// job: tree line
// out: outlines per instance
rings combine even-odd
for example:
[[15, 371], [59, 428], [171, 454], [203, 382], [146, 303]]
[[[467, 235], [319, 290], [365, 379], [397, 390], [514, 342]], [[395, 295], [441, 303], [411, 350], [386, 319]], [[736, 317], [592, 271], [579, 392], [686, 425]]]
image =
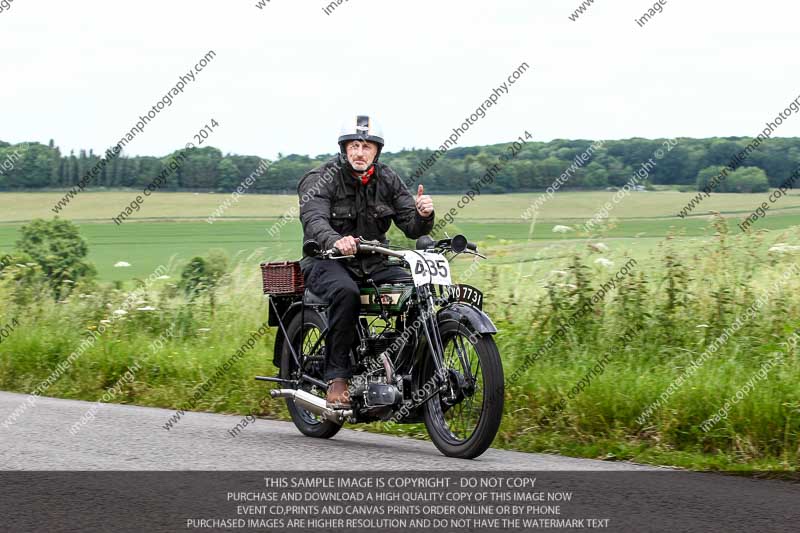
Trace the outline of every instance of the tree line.
[[[47, 145], [34, 142], [13, 145], [0, 141], [0, 161], [14, 161], [0, 168], [0, 190], [66, 189], [78, 183], [102, 156], [85, 150], [63, 154], [52, 140]], [[483, 190], [497, 193], [545, 190], [591, 145], [592, 140], [560, 140], [527, 143], [514, 159], [503, 165], [493, 182]], [[739, 137], [679, 138], [676, 146], [666, 153], [649, 176], [647, 185], [678, 185], [689, 189], [702, 188], [713, 170], [729, 164], [734, 156], [746, 146], [750, 139]], [[170, 175], [162, 190], [232, 191], [265, 160], [255, 155], [224, 154], [216, 147], [190, 149], [181, 167]], [[663, 146], [664, 139], [633, 138], [607, 141], [562, 185], [560, 189], [593, 189], [623, 186], [638, 167]], [[425, 171], [420, 180], [429, 192], [464, 192], [501, 158], [508, 144], [453, 148], [439, 158], [433, 167]], [[737, 187], [726, 186], [729, 191], [748, 192], [776, 186], [786, 181], [800, 164], [800, 138], [773, 138], [767, 140], [742, 163], [747, 175]], [[144, 188], [161, 172], [177, 151], [162, 157], [122, 155], [108, 163], [99, 177], [88, 184], [90, 188]], [[334, 154], [323, 154], [315, 157], [279, 154], [279, 158], [270, 165], [268, 172], [258, 178], [247, 192], [293, 193], [300, 176]], [[381, 155], [381, 160], [394, 168], [404, 180], [413, 175], [434, 154], [433, 150], [412, 148]]]

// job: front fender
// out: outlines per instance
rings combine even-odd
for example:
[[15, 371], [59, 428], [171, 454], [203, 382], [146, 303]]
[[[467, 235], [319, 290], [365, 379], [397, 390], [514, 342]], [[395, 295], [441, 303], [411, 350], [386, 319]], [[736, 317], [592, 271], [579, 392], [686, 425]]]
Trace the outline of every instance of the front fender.
[[[468, 330], [466, 334], [471, 337], [476, 333], [480, 335], [488, 335], [497, 333], [497, 329], [490, 318], [480, 309], [464, 303], [455, 302], [447, 305], [437, 312], [437, 323], [440, 328], [451, 323], [460, 332], [462, 327]], [[421, 335], [416, 354], [415, 365], [420, 365], [420, 368], [424, 369], [425, 359], [430, 357], [427, 343]], [[420, 372], [417, 372], [417, 387], [422, 389], [425, 378], [425, 369]]]
[[468, 323], [471, 327], [473, 331], [482, 334], [492, 334], [497, 333], [497, 328], [487, 314], [481, 310], [468, 304], [460, 303], [451, 303], [439, 310], [437, 314], [437, 321], [441, 324], [447, 321], [454, 321], [457, 323]]

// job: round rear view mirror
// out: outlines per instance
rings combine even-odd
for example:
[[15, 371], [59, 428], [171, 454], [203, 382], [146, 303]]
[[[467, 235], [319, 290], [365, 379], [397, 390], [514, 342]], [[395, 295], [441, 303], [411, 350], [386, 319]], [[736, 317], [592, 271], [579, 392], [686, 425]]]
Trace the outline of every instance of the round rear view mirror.
[[459, 234], [453, 237], [451, 241], [451, 247], [454, 252], [460, 253], [464, 251], [467, 247], [468, 242], [465, 236]]

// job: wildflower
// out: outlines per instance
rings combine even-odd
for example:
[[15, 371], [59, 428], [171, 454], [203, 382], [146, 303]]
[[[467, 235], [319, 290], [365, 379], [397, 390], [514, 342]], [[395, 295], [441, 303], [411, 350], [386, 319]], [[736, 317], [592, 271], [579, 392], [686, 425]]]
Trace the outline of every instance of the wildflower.
[[590, 243], [589, 242], [588, 247], [594, 251], [599, 252], [607, 252], [609, 249], [607, 245], [603, 243]]
[[594, 261], [595, 263], [608, 268], [614, 265], [614, 263], [608, 259], [603, 257], [599, 257], [601, 258], [598, 258]]
[[154, 307], [150, 306], [145, 306], [143, 307], [139, 307], [135, 309], [138, 311], [153, 311], [158, 310]]
[[127, 311], [126, 311], [122, 309], [118, 309], [113, 312], [114, 315], [121, 316], [127, 315]]
[[771, 253], [783, 253], [800, 251], [800, 246], [796, 246], [785, 243], [778, 243], [767, 250]]

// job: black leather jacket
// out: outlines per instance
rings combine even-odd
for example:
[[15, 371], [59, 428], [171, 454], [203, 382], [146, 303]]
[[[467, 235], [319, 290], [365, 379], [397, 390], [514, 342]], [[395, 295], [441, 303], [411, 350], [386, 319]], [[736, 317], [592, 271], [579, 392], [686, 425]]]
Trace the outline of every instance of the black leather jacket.
[[[408, 238], [415, 239], [429, 233], [433, 229], [435, 214], [431, 214], [425, 219], [416, 210], [415, 199], [398, 175], [388, 166], [379, 162], [375, 164], [375, 172], [366, 186], [344, 169], [342, 157], [338, 154], [322, 165], [306, 173], [300, 180], [297, 189], [300, 201], [300, 217], [304, 232], [304, 240], [315, 239], [323, 249], [331, 248], [338, 239], [348, 235], [387, 243], [386, 234], [393, 220]], [[348, 267], [358, 275], [367, 274], [385, 266], [385, 256], [369, 254], [358, 261], [345, 260]]]

